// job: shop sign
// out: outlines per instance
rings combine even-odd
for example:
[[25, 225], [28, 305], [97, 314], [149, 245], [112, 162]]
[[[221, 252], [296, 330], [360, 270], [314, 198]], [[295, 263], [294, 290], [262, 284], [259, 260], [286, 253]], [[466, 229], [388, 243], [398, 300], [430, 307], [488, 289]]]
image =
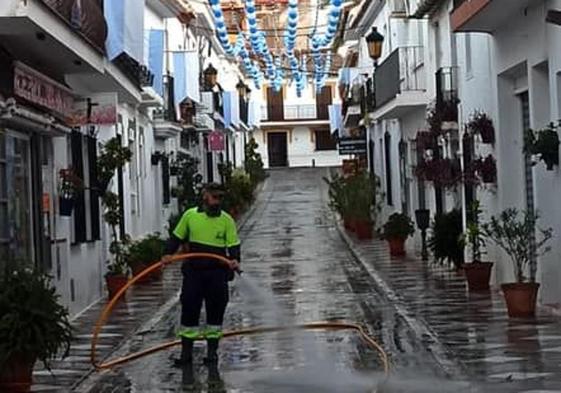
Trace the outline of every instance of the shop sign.
[[215, 131], [210, 133], [208, 138], [209, 144], [209, 150], [212, 151], [224, 151], [225, 149], [225, 142], [224, 133], [217, 131]]
[[71, 112], [74, 100], [71, 90], [33, 69], [19, 62], [14, 62], [14, 95], [24, 99], [31, 103], [36, 104], [53, 112], [66, 118]]
[[118, 119], [118, 113], [117, 106], [118, 100], [117, 93], [102, 93], [98, 94], [94, 94], [82, 99], [76, 100], [73, 108], [67, 120], [68, 124], [72, 126], [101, 125], [113, 125], [117, 123]]

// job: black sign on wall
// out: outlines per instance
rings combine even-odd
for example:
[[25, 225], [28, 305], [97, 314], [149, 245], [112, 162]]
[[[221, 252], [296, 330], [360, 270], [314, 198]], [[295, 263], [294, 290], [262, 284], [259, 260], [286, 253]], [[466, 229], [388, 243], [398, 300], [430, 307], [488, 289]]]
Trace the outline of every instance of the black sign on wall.
[[340, 155], [361, 154], [367, 154], [367, 149], [366, 138], [360, 138], [344, 137], [339, 139], [338, 147]]

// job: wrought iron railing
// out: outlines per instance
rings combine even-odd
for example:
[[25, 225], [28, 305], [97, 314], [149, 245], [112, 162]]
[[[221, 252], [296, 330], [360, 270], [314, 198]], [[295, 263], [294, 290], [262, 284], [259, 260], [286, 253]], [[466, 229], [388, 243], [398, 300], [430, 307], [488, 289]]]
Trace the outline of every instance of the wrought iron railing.
[[177, 118], [175, 105], [174, 84], [174, 78], [167, 74], [164, 78], [164, 107], [157, 109], [154, 113], [154, 120], [176, 122]]

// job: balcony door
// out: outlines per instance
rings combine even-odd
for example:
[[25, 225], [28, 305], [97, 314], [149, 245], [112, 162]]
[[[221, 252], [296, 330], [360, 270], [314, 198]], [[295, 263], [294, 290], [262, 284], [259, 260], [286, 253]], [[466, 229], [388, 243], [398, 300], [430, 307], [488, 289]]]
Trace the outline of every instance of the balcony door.
[[272, 87], [268, 87], [267, 92], [268, 121], [284, 121], [284, 106], [283, 89], [277, 92]]
[[316, 101], [317, 115], [317, 119], [325, 120], [329, 118], [329, 107], [332, 103], [332, 91], [330, 86], [324, 86], [321, 91], [317, 96]]

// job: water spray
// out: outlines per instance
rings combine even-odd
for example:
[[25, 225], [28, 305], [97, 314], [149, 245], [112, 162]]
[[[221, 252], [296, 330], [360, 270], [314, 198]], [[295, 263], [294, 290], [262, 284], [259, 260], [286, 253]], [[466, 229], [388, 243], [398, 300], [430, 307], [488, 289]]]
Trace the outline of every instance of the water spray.
[[[165, 263], [161, 261], [150, 266], [135, 276], [122, 288], [116, 294], [103, 309], [93, 331], [90, 359], [91, 363], [97, 371], [108, 369], [181, 344], [181, 340], [176, 340], [154, 346], [150, 348], [121, 357], [103, 362], [99, 362], [96, 356], [96, 351], [100, 332], [107, 321], [118, 301], [125, 295], [126, 291], [144, 277], [169, 264], [196, 258], [215, 259], [222, 267], [230, 268], [230, 260], [224, 256], [206, 253], [188, 253], [175, 255]], [[386, 379], [389, 375], [390, 368], [388, 356], [380, 344], [372, 338], [366, 329], [359, 324], [341, 321], [326, 321], [301, 324], [293, 326], [274, 326], [252, 327], [224, 332], [223, 338], [226, 339], [238, 336], [244, 336], [278, 332], [301, 330], [318, 331], [316, 330], [329, 331], [351, 330], [357, 333], [370, 348], [378, 353]], [[242, 271], [238, 269], [237, 274], [241, 275]]]

